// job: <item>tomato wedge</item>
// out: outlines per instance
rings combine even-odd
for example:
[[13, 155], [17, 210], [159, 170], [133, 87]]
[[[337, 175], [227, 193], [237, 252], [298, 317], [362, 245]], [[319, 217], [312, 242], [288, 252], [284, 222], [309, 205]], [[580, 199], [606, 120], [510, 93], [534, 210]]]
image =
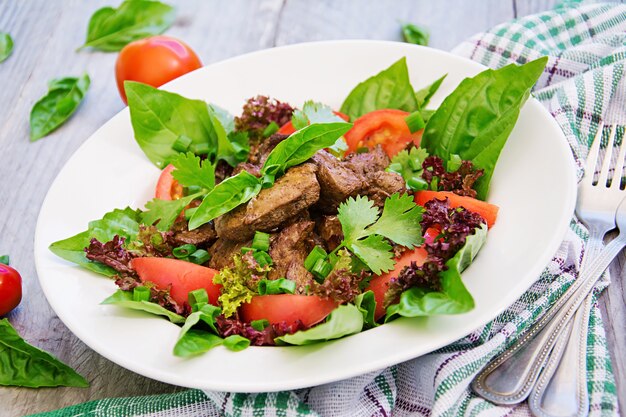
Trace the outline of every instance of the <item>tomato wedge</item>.
[[207, 291], [209, 302], [214, 305], [217, 305], [217, 300], [220, 294], [221, 285], [213, 284], [213, 276], [219, 272], [216, 270], [184, 261], [169, 258], [147, 257], [133, 259], [131, 263], [132, 268], [138, 273], [139, 277], [142, 282], [152, 282], [158, 289], [166, 289], [171, 286], [170, 290], [170, 294], [175, 301], [181, 305], [188, 301], [188, 292], [202, 288]]
[[419, 147], [423, 130], [411, 133], [406, 123], [405, 119], [410, 113], [404, 111], [393, 109], [382, 109], [373, 111], [362, 116], [355, 121], [353, 126], [344, 136], [348, 146], [348, 153], [352, 153], [363, 147], [372, 148], [380, 144], [385, 151], [391, 158], [402, 150], [412, 141]]
[[277, 294], [275, 295], [265, 295], [253, 297], [250, 303], [242, 304], [239, 310], [242, 319], [246, 322], [250, 322], [256, 320], [266, 319], [269, 323], [274, 324], [285, 322], [288, 324], [294, 324], [300, 321], [308, 327], [320, 322], [330, 314], [339, 304], [331, 299], [323, 299], [317, 296], [313, 296], [286, 294]]
[[158, 180], [155, 193], [155, 197], [164, 200], [173, 200], [181, 198], [183, 193], [183, 187], [176, 181], [172, 175], [172, 171], [176, 168], [172, 164], [168, 164], [162, 171]]
[[442, 200], [447, 197], [449, 200], [450, 207], [454, 208], [459, 207], [463, 207], [478, 214], [485, 219], [489, 228], [491, 228], [496, 222], [497, 215], [499, 210], [498, 206], [467, 196], [460, 196], [451, 192], [441, 191], [420, 191], [415, 193], [414, 201], [418, 204], [423, 206], [427, 202], [436, 198]]
[[[292, 121], [290, 121], [285, 124], [281, 126], [277, 133], [285, 135], [289, 135], [293, 134], [296, 130], [294, 126], [293, 125]], [[333, 113], [341, 118], [346, 121], [349, 121], [349, 116], [337, 111], [333, 111]]]

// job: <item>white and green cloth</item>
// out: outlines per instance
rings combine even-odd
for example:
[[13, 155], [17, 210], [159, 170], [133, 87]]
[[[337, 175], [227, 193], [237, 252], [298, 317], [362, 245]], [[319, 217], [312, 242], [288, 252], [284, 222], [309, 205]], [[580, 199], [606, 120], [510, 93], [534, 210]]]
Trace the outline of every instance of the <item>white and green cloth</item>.
[[[576, 219], [572, 219], [570, 230], [555, 256], [534, 285], [510, 307], [492, 322], [457, 342], [428, 355], [385, 369], [336, 383], [288, 392], [248, 394], [188, 390], [168, 395], [98, 400], [45, 414], [51, 416], [362, 416], [530, 416], [527, 404], [510, 407], [497, 406], [478, 397], [470, 391], [469, 384], [478, 371], [540, 317], [576, 278], [587, 232]], [[477, 35], [458, 46], [454, 52], [494, 68], [511, 63], [521, 64], [545, 55], [551, 58], [534, 91], [535, 96], [559, 122], [569, 142], [578, 165], [580, 178], [588, 147], [597, 131], [600, 121], [605, 122], [604, 133], [607, 137], [610, 125], [618, 125], [617, 144], [621, 143], [626, 122], [626, 5], [569, 3], [554, 10], [514, 20]], [[618, 414], [615, 383], [599, 308], [594, 304], [591, 313], [588, 347], [588, 373], [591, 416], [613, 416]], [[608, 284], [608, 279], [598, 285], [598, 292]]]

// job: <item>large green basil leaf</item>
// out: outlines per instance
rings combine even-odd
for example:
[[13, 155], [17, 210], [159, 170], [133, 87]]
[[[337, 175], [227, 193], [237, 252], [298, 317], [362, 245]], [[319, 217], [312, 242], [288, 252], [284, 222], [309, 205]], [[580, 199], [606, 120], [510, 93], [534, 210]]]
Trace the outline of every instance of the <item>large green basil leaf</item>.
[[473, 298], [462, 282], [461, 273], [473, 260], [486, 240], [487, 234], [487, 227], [484, 223], [480, 228], [476, 229], [475, 234], [468, 236], [464, 245], [453, 257], [446, 262], [447, 270], [440, 273], [442, 291], [426, 291], [420, 288], [411, 288], [402, 293], [398, 304], [390, 305], [386, 311], [386, 322], [397, 316], [414, 317], [447, 314], [459, 314], [469, 311], [475, 307]]
[[126, 308], [146, 312], [151, 314], [165, 316], [173, 323], [184, 323], [185, 318], [177, 314], [166, 309], [158, 304], [146, 300], [138, 301], [134, 300], [132, 291], [118, 290], [112, 295], [100, 303], [104, 305], [115, 305]]
[[419, 105], [419, 108], [423, 111], [439, 88], [447, 76], [448, 74], [443, 75], [443, 76], [436, 80], [431, 84], [415, 92], [415, 95]]
[[126, 81], [125, 86], [132, 123], [136, 141], [150, 160], [160, 168], [164, 168], [172, 157], [179, 153], [171, 147], [181, 135], [191, 138], [191, 146], [203, 144], [209, 144], [209, 154], [214, 156], [217, 150], [217, 136], [211, 118], [207, 104], [200, 100], [189, 99], [177, 94], [157, 89], [141, 83]]
[[360, 332], [363, 328], [364, 322], [364, 315], [361, 309], [352, 304], [346, 304], [338, 307], [332, 312], [325, 322], [317, 325], [309, 329], [275, 338], [275, 341], [295, 345], [305, 345], [339, 338]]
[[403, 57], [387, 69], [357, 85], [350, 93], [343, 103], [340, 111], [350, 116], [350, 120], [352, 121], [365, 114], [372, 111], [382, 109], [399, 109], [409, 112], [413, 112], [419, 109], [413, 88], [410, 83], [406, 61], [406, 58]]
[[422, 138], [421, 146], [427, 149], [430, 155], [437, 155], [447, 162], [454, 154], [459, 155], [461, 159], [471, 161], [477, 169], [484, 169], [484, 174], [476, 183], [477, 198], [484, 200], [487, 195], [492, 174], [501, 151], [517, 120], [521, 107], [529, 96], [530, 90], [542, 73], [547, 61], [547, 56], [520, 66], [512, 64], [497, 70], [489, 69], [472, 78], [467, 78], [447, 97], [439, 108], [429, 119]]
[[49, 134], [65, 122], [76, 110], [84, 98], [90, 86], [90, 77], [85, 73], [82, 77], [69, 77], [52, 80], [49, 84], [49, 88], [48, 93], [37, 102], [33, 107], [30, 114], [30, 140], [35, 141]]
[[112, 7], [105, 7], [98, 10], [93, 14], [89, 22], [86, 42], [81, 48], [90, 47], [100, 50], [109, 52], [121, 50], [124, 46], [133, 41], [162, 33], [172, 25], [175, 17], [174, 8], [166, 4], [157, 1], [139, 0], [126, 0], [116, 9]]
[[229, 128], [231, 133], [233, 132], [234, 122], [226, 116], [229, 114], [218, 108], [218, 110], [213, 106], [209, 106], [209, 111], [216, 135], [217, 145], [216, 160], [223, 160], [233, 167], [247, 160], [249, 150], [249, 146], [242, 146], [240, 142], [231, 139], [229, 135]]
[[58, 256], [64, 259], [77, 264], [90, 270], [110, 277], [116, 274], [115, 270], [105, 265], [88, 260], [85, 255], [84, 248], [89, 246], [91, 238], [95, 238], [102, 242], [110, 241], [116, 235], [126, 238], [128, 241], [134, 239], [138, 233], [140, 220], [140, 211], [132, 209], [128, 207], [122, 210], [116, 209], [105, 214], [102, 219], [90, 222], [87, 230], [69, 238], [52, 243], [49, 248], [54, 253]]
[[0, 32], [0, 62], [5, 61], [11, 54], [13, 50], [13, 46], [14, 46], [12, 37], [8, 33]]
[[17, 386], [34, 388], [63, 386], [76, 387], [89, 387], [88, 382], [71, 368], [46, 352], [25, 342], [6, 319], [0, 320], [0, 385], [7, 386]]

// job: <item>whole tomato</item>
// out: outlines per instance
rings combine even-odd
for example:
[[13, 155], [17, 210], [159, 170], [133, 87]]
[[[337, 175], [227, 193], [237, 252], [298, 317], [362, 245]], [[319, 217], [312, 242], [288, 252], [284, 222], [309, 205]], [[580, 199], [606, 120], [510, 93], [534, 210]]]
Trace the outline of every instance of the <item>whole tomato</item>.
[[16, 307], [20, 302], [22, 297], [21, 276], [16, 270], [9, 266], [0, 263], [0, 316], [4, 316]]
[[119, 92], [123, 101], [127, 103], [124, 87], [124, 80], [130, 80], [135, 81], [158, 87], [178, 77], [201, 67], [202, 63], [193, 50], [182, 41], [166, 36], [154, 36], [129, 43], [121, 50], [116, 61], [116, 79]]

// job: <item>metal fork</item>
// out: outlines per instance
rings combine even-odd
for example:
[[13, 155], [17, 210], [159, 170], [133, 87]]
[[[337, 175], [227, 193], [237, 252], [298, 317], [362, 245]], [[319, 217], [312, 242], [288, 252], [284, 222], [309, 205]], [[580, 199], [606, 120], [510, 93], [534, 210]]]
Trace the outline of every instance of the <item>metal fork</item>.
[[[583, 269], [580, 276], [546, 314], [511, 346], [495, 358], [476, 377], [472, 383], [473, 390], [483, 397], [497, 404], [507, 405], [520, 403], [528, 397], [545, 365], [556, 342], [564, 331], [571, 331], [567, 324], [593, 287], [598, 277], [587, 273], [588, 269]], [[597, 269], [599, 259], [594, 259], [589, 255], [601, 248], [604, 234], [615, 227], [615, 213], [617, 207], [626, 194], [620, 188], [621, 176], [626, 145], [622, 143], [620, 147], [617, 167], [611, 179], [610, 187], [606, 187], [609, 176], [609, 169], [615, 134], [615, 127], [611, 131], [598, 181], [594, 182], [593, 177], [598, 158], [603, 129], [600, 125], [589, 153], [584, 177], [579, 186], [579, 194], [576, 213], [590, 228], [590, 237], [587, 252], [587, 265], [592, 269]], [[563, 352], [561, 348], [551, 359], [557, 362]]]

